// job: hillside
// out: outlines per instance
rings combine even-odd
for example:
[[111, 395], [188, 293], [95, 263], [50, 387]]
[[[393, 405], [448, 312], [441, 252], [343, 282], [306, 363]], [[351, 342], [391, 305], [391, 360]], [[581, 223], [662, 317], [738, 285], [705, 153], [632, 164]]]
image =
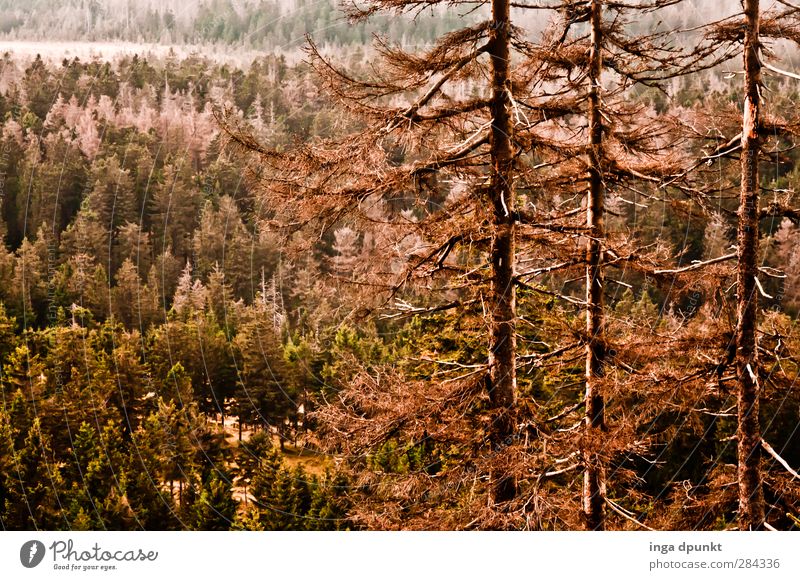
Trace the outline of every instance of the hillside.
[[371, 19], [369, 23], [354, 25], [348, 23], [335, 0], [310, 1], [302, 0], [141, 0], [0, 0], [0, 38], [17, 40], [78, 41], [100, 42], [119, 41], [150, 44], [199, 45], [218, 44], [244, 48], [272, 49], [276, 48], [289, 49], [299, 47], [310, 33], [320, 44], [349, 45], [369, 43], [373, 34], [385, 35], [399, 42], [416, 45], [429, 43], [442, 33], [454, 29], [462, 23], [464, 10], [438, 10], [434, 15], [427, 11], [410, 26], [409, 19], [382, 15]]

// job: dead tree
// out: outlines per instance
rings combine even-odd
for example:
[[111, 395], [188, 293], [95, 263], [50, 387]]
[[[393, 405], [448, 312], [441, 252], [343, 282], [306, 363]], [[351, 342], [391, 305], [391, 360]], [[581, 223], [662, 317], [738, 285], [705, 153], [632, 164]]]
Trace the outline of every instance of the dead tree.
[[736, 355], [735, 361], [737, 382], [739, 516], [740, 528], [746, 530], [764, 529], [764, 501], [761, 477], [761, 430], [759, 416], [759, 366], [757, 358], [756, 340], [758, 305], [758, 268], [760, 197], [759, 162], [762, 139], [759, 134], [761, 122], [761, 91], [760, 0], [746, 0], [744, 6], [744, 83], [745, 93], [742, 132], [741, 167], [741, 192], [737, 235], [738, 251], [737, 286], [737, 322], [735, 339]]
[[[762, 267], [761, 247], [762, 225], [766, 220], [793, 219], [792, 191], [781, 202], [774, 198], [767, 208], [762, 208], [763, 181], [761, 167], [766, 161], [781, 163], [783, 153], [793, 150], [798, 133], [797, 116], [774, 110], [767, 114], [762, 94], [767, 88], [764, 76], [771, 74], [785, 82], [796, 83], [800, 76], [770, 64], [775, 55], [769, 43], [776, 40], [800, 42], [799, 7], [791, 2], [779, 1], [777, 5], [764, 10], [759, 0], [744, 0], [742, 12], [711, 27], [711, 37], [720, 42], [729, 43], [740, 51], [743, 64], [743, 102], [741, 111], [714, 152], [720, 163], [739, 161], [735, 178], [730, 185], [738, 188], [738, 206], [733, 216], [736, 222], [735, 321], [729, 354], [723, 366], [732, 365], [735, 371], [737, 422], [736, 438], [737, 444], [738, 522], [742, 530], [762, 530], [771, 527], [765, 512], [763, 450], [771, 448], [764, 438], [760, 416], [765, 392], [786, 380], [783, 368], [774, 361], [782, 359], [782, 353], [764, 348], [763, 343], [771, 339], [762, 327], [769, 314], [764, 311], [773, 298], [764, 290], [768, 277], [781, 277], [781, 270]], [[777, 368], [776, 372], [766, 372], [766, 367]], [[772, 489], [771, 494], [780, 495], [780, 490]], [[738, 134], [727, 140], [738, 129]]]
[[[528, 69], [512, 74], [512, 64], [518, 57], [524, 34], [512, 25], [510, 0], [492, 0], [490, 18], [441, 37], [433, 47], [420, 54], [410, 53], [379, 38], [374, 46], [381, 64], [368, 74], [343, 70], [310, 41], [309, 60], [327, 91], [339, 100], [343, 112], [358, 120], [362, 128], [343, 139], [299, 145], [288, 153], [264, 148], [230, 117], [224, 120], [233, 139], [255, 154], [259, 182], [270, 207], [281, 208], [268, 218], [289, 233], [306, 227], [322, 232], [346, 222], [376, 228], [374, 239], [379, 239], [382, 262], [363, 267], [357, 282], [379, 291], [388, 317], [480, 308], [483, 326], [472, 329], [484, 334], [486, 359], [472, 362], [464, 381], [480, 383], [489, 405], [485, 441], [474, 444], [485, 456], [491, 506], [510, 502], [518, 492], [516, 472], [522, 468], [503, 458], [518, 434], [520, 420], [517, 414], [517, 269], [519, 212], [515, 192], [522, 175], [518, 162], [524, 146], [529, 148], [535, 135], [532, 125], [520, 125], [520, 104], [528, 101], [537, 78]], [[350, 10], [350, 17], [359, 20], [381, 10], [415, 14], [429, 7], [457, 5], [473, 8], [473, 2], [397, 0], [373, 0]], [[525, 116], [535, 124], [563, 113], [561, 105], [542, 104], [526, 108]], [[405, 256], [397, 253], [411, 237], [419, 242]], [[393, 204], [401, 206], [402, 212], [386, 209]]]
[[[491, 285], [490, 304], [491, 312], [488, 389], [492, 406], [500, 410], [493, 440], [500, 443], [514, 432], [513, 412], [517, 395], [516, 374], [517, 357], [516, 338], [516, 286], [514, 281], [516, 260], [516, 232], [514, 182], [514, 149], [512, 141], [511, 88], [510, 68], [511, 58], [511, 25], [509, 0], [492, 0], [492, 17], [489, 50], [492, 74], [491, 113], [492, 119], [490, 143], [491, 165], [490, 195], [492, 206], [493, 237], [491, 247]], [[501, 475], [495, 483], [495, 501], [509, 501], [516, 493], [516, 483], [513, 477]]]
[[[685, 53], [675, 49], [670, 31], [629, 35], [629, 20], [678, 2], [657, 0], [637, 6], [593, 0], [556, 2], [530, 8], [558, 14], [553, 28], [535, 42], [511, 24], [510, 2], [494, 0], [491, 18], [447, 35], [422, 54], [411, 53], [378, 38], [379, 65], [367, 71], [342, 69], [311, 42], [308, 57], [325, 89], [340, 101], [342, 114], [360, 124], [345, 137], [300, 144], [285, 152], [263, 147], [229, 117], [228, 134], [254, 154], [253, 175], [263, 189], [264, 218], [288, 235], [311, 229], [318, 236], [343, 225], [367, 229], [376, 248], [369, 263], [355, 263], [352, 281], [380, 298], [385, 319], [449, 313], [460, 317], [462, 331], [479, 335], [484, 349], [470, 360], [454, 360], [428, 355], [415, 361], [424, 372], [407, 373], [408, 366], [358, 369], [339, 391], [337, 402], [321, 406], [315, 417], [328, 448], [350, 460], [360, 489], [370, 490], [358, 503], [362, 522], [369, 527], [607, 528], [607, 507], [627, 525], [648, 526], [604, 492], [609, 485], [617, 496], [635, 492], [637, 474], [624, 462], [648, 455], [648, 440], [668, 395], [684, 410], [714, 375], [714, 366], [683, 355], [723, 341], [718, 335], [688, 335], [682, 327], [666, 336], [649, 329], [623, 332], [607, 305], [610, 285], [626, 285], [619, 275], [646, 276], [660, 284], [686, 289], [689, 277], [701, 271], [711, 288], [725, 256], [686, 268], [658, 249], [648, 251], [623, 228], [606, 198], [618, 201], [631, 191], [661, 202], [666, 184], [702, 207], [704, 195], [683, 179], [689, 159], [671, 123], [631, 96], [635, 87], [657, 87], [660, 82], [701, 69], [720, 59], [713, 39]], [[397, 440], [408, 446], [434, 447], [448, 454], [447, 469], [400, 474], [371, 471], [363, 458]], [[578, 363], [580, 393], [565, 381], [551, 401], [534, 400], [532, 370], [555, 374]], [[380, 10], [414, 11], [433, 2], [374, 0], [351, 14], [358, 19]], [[576, 494], [574, 474], [583, 472], [583, 492]], [[676, 352], [667, 361], [660, 355], [666, 348]], [[527, 389], [518, 397], [517, 381]]]
[[[602, 50], [603, 46], [602, 1], [592, 0], [590, 21], [591, 25], [588, 71], [589, 93], [589, 192], [587, 205], [586, 298], [587, 305], [586, 316], [587, 321], [585, 418], [587, 437], [592, 438], [593, 433], [605, 430], [604, 401], [598, 382], [602, 379], [606, 345], [604, 329], [604, 286], [602, 262], [604, 233], [605, 188], [602, 167], [604, 141], [601, 98], [603, 61]], [[586, 450], [584, 454], [585, 469], [584, 474], [583, 507], [587, 527], [592, 530], [604, 529], [605, 485], [604, 466], [595, 453]]]
[[[662, 82], [710, 67], [724, 58], [711, 42], [700, 42], [687, 51], [673, 49], [675, 32], [660, 30], [642, 36], [629, 33], [631, 19], [679, 4], [676, 0], [658, 0], [637, 6], [590, 0], [582, 2], [564, 2], [548, 6], [560, 15], [549, 35], [551, 46], [530, 48], [531, 61], [544, 65], [543, 76], [551, 81], [549, 92], [561, 99], [567, 94], [574, 95], [573, 110], [540, 129], [540, 142], [547, 142], [539, 176], [530, 179], [540, 187], [583, 202], [583, 207], [559, 213], [570, 218], [556, 226], [581, 235], [583, 256], [577, 259], [569, 254], [559, 256], [560, 270], [566, 273], [582, 266], [585, 283], [584, 308], [585, 388], [583, 402], [583, 430], [580, 443], [583, 468], [582, 513], [585, 527], [593, 531], [605, 529], [607, 463], [625, 448], [622, 437], [609, 435], [606, 413], [609, 368], [626, 366], [620, 359], [608, 360], [611, 349], [606, 332], [606, 268], [632, 268], [652, 277], [666, 256], [646, 255], [635, 242], [605, 228], [606, 198], [609, 191], [618, 199], [626, 193], [652, 189], [652, 197], [658, 197], [658, 188], [681, 170], [686, 160], [679, 144], [681, 139], [667, 119], [660, 119], [640, 103], [631, 102], [631, 90], [637, 86], [658, 87]], [[586, 213], [583, 228], [574, 219], [577, 213]], [[528, 215], [529, 221], [542, 223], [547, 218]], [[625, 254], [638, 256], [635, 261], [625, 258]], [[544, 266], [533, 272], [553, 271]], [[576, 158], [585, 160], [580, 166]]]

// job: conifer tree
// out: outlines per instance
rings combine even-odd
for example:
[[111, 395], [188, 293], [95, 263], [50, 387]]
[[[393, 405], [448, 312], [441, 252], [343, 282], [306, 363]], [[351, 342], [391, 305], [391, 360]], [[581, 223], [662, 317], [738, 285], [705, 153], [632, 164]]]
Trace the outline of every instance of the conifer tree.
[[66, 527], [65, 506], [61, 503], [64, 496], [63, 480], [47, 436], [42, 433], [39, 420], [35, 418], [21, 448], [15, 448], [11, 472], [6, 474], [8, 495], [3, 516], [4, 525], [11, 529], [23, 530], [52, 529], [61, 529]]
[[[511, 77], [512, 45], [520, 40], [521, 32], [512, 25], [508, 0], [493, 0], [489, 19], [440, 38], [429, 51], [416, 55], [384, 42], [378, 44], [385, 74], [371, 79], [353, 77], [324, 58], [313, 43], [310, 48], [312, 64], [332, 95], [367, 121], [367, 128], [344, 139], [299, 147], [288, 154], [266, 148], [239, 127], [228, 125], [229, 132], [241, 143], [259, 155], [259, 173], [266, 197], [285, 210], [278, 224], [307, 223], [326, 230], [338, 224], [378, 220], [387, 223], [381, 246], [383, 268], [398, 270], [391, 262], [402, 264], [395, 279], [370, 281], [378, 288], [385, 288], [389, 296], [412, 289], [417, 279], [457, 272], [467, 276], [470, 295], [464, 302], [484, 302], [486, 314], [485, 360], [477, 363], [485, 371], [478, 374], [491, 405], [490, 440], [498, 447], [516, 431], [516, 286], [515, 282], [516, 238], [515, 164], [520, 142], [513, 116], [514, 100], [527, 92], [531, 79]], [[378, 12], [412, 13], [423, 8], [417, 1], [375, 0], [350, 12], [356, 22]], [[518, 487], [510, 469], [498, 465], [492, 472], [492, 496], [497, 504], [513, 499]], [[427, 238], [399, 260], [390, 252], [407, 233], [407, 224]], [[464, 84], [479, 79], [490, 79], [470, 96], [464, 93]], [[469, 269], [456, 266], [456, 260], [474, 250]], [[391, 202], [414, 214], [416, 219], [389, 211]], [[465, 185], [450, 192], [442, 184], [449, 180]], [[447, 308], [462, 307], [460, 299]], [[446, 4], [435, 0], [430, 6]]]
[[[790, 2], [779, 1], [777, 5], [766, 7], [758, 0], [744, 0], [740, 11], [731, 20], [716, 23], [709, 32], [711, 39], [732, 45], [743, 61], [741, 116], [725, 119], [738, 134], [716, 149], [715, 156], [723, 166], [728, 158], [739, 162], [730, 190], [737, 189], [738, 206], [734, 214], [736, 219], [736, 250], [734, 326], [720, 372], [730, 365], [735, 369], [737, 424], [735, 436], [737, 445], [738, 523], [742, 530], [762, 530], [770, 527], [766, 514], [764, 485], [765, 475], [763, 452], [780, 457], [765, 439], [761, 419], [761, 407], [769, 391], [763, 383], [781, 384], [786, 379], [778, 362], [783, 355], [779, 349], [771, 351], [762, 346], [763, 322], [771, 317], [764, 304], [772, 300], [761, 280], [774, 271], [762, 267], [762, 234], [768, 219], [777, 226], [783, 218], [796, 218], [796, 211], [788, 205], [794, 201], [791, 191], [783, 200], [776, 197], [768, 204], [763, 201], [766, 177], [763, 164], [774, 159], [780, 164], [780, 155], [771, 145], [796, 134], [798, 120], [795, 114], [782, 114], [763, 97], [769, 81], [764, 75], [774, 75], [780, 81], [796, 83], [799, 77], [772, 64], [776, 55], [770, 44], [788, 40], [794, 46], [800, 44], [799, 7]], [[791, 270], [790, 263], [777, 265], [783, 270]], [[781, 339], [768, 334], [767, 340]], [[773, 365], [777, 371], [766, 371]], [[776, 309], [783, 308], [779, 301]]]
[[737, 238], [738, 246], [736, 354], [736, 370], [738, 386], [738, 428], [737, 432], [738, 452], [739, 517], [741, 528], [747, 530], [762, 529], [764, 522], [764, 503], [761, 477], [761, 438], [758, 377], [759, 367], [757, 362], [756, 339], [758, 300], [757, 287], [758, 265], [760, 193], [759, 168], [761, 141], [759, 131], [761, 123], [761, 75], [760, 0], [744, 0], [744, 41], [745, 99], [742, 132], [741, 168], [741, 192]]
[[200, 493], [192, 505], [192, 529], [207, 531], [221, 531], [230, 529], [235, 519], [238, 508], [238, 502], [233, 499], [230, 480], [225, 474], [212, 473], [210, 477], [202, 483]]

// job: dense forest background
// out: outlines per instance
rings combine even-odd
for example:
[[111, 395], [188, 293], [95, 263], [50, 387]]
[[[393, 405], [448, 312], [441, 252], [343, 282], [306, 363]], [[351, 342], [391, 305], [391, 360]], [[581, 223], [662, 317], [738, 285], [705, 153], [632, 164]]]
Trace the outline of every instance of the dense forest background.
[[437, 10], [434, 17], [423, 17], [413, 26], [408, 26], [408, 19], [385, 15], [357, 25], [349, 24], [335, 1], [288, 0], [193, 0], [189, 1], [79, 0], [38, 0], [26, 3], [4, 0], [0, 5], [0, 39], [114, 41], [184, 45], [219, 45], [268, 50], [279, 48], [284, 51], [303, 46], [307, 33], [313, 32], [318, 42], [349, 46], [369, 44], [374, 33], [385, 34], [399, 41], [416, 44], [430, 43], [443, 33], [454, 29], [462, 23], [466, 10]]
[[[481, 336], [479, 302], [462, 311], [428, 308], [425, 286], [389, 295], [364, 273], [369, 265], [396, 274], [413, 262], [425, 245], [419, 236], [392, 240], [395, 254], [388, 256], [380, 222], [389, 215], [420, 220], [420, 201], [399, 197], [372, 210], [373, 224], [332, 218], [320, 234], [275, 227], [276, 209], [261, 196], [253, 160], [231, 143], [221, 119], [236, 119], [263, 145], [279, 151], [339, 138], [361, 128], [361, 120], [343, 112], [308, 63], [282, 56], [303, 44], [308, 31], [356, 75], [371, 72], [368, 43], [376, 32], [401, 43], [424, 46], [481, 14], [441, 10], [415, 23], [385, 15], [354, 26], [343, 21], [332, 2], [66, 0], [0, 1], [0, 35], [7, 40], [67, 40], [212, 45], [264, 50], [265, 54], [242, 69], [201, 55], [53, 61], [6, 53], [0, 62], [0, 278], [0, 383], [0, 523], [3, 529], [318, 529], [478, 527], [561, 529], [577, 527], [568, 510], [582, 483], [571, 458], [531, 465], [530, 483], [542, 499], [544, 518], [506, 514], [501, 524], [483, 512], [485, 482], [465, 458], [484, 448], [480, 408], [458, 408], [475, 436], [436, 438], [440, 417], [431, 411], [423, 437], [407, 437], [398, 418], [372, 442], [332, 409], [358, 384], [370, 397], [357, 403], [363, 422], [393, 406], [436, 404], [439, 388], [403, 393], [402, 384], [446, 383], [463, 375], [487, 355]], [[727, 529], [735, 523], [735, 423], [722, 374], [713, 378], [732, 328], [729, 269], [717, 264], [710, 275], [686, 283], [680, 269], [728, 254], [735, 239], [735, 164], [718, 161], [711, 169], [717, 183], [710, 207], [648, 182], [609, 194], [608, 229], [623, 232], [640, 247], [654, 247], [672, 270], [655, 279], [633, 269], [622, 272], [607, 292], [608, 324], [620, 356], [619, 372], [633, 376], [642, 363], [643, 343], [692, 330], [681, 351], [650, 345], [649, 355], [660, 364], [659, 389], [639, 378], [617, 392], [618, 423], [637, 450], [616, 457], [620, 484], [612, 527]], [[569, 347], [551, 358], [551, 343], [580, 325], [581, 279], [554, 269], [520, 290], [521, 340], [527, 350], [518, 383], [532, 421], [507, 445], [532, 447], [540, 434], [570, 432], [570, 410], [580, 399], [583, 362]], [[795, 219], [775, 217], [762, 223], [762, 269], [782, 275], [765, 278], [766, 348], [779, 355], [780, 377], [764, 388], [764, 437], [787, 463], [800, 466], [800, 400], [796, 386], [800, 296], [800, 230]], [[663, 117], [698, 118], [732, 138], [727, 121], [742, 97], [725, 66], [671, 80], [660, 89], [635, 84], [626, 98]], [[768, 501], [772, 523], [787, 529], [800, 525], [800, 489], [778, 462], [768, 457]], [[793, 205], [800, 156], [786, 140], [775, 160], [764, 164], [764, 182], [774, 201]], [[690, 27], [719, 13], [717, 3], [698, 1], [659, 15], [669, 26]], [[789, 117], [800, 97], [795, 80], [770, 79], [772, 114]], [[711, 375], [701, 387], [678, 378], [690, 350]], [[422, 205], [440, 203], [456, 189], [439, 183]], [[699, 159], [707, 152], [707, 141], [687, 139], [681, 147]], [[429, 486], [457, 471], [438, 496]], [[459, 265], [474, 264], [476, 249], [458, 255]], [[531, 33], [542, 26], [535, 16], [527, 16]], [[465, 80], [463, 95], [480, 92]]]

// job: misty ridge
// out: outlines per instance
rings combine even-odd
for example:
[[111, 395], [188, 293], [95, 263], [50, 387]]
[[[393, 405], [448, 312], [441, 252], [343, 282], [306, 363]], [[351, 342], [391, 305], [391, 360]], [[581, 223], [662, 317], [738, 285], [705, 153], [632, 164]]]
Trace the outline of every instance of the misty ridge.
[[[377, 15], [367, 23], [349, 24], [342, 9], [344, 2], [332, 0], [6, 0], [0, 0], [0, 39], [30, 40], [113, 41], [171, 44], [227, 44], [244, 48], [283, 49], [298, 48], [309, 33], [321, 44], [350, 45], [371, 43], [373, 34], [385, 35], [393, 41], [408, 44], [430, 43], [441, 34], [488, 16], [488, 6], [439, 6], [422, 10], [416, 18], [406, 15]], [[637, 23], [644, 30], [658, 25], [671, 29], [690, 28], [734, 13], [739, 7], [738, 0], [693, 0], [659, 10], [657, 15], [645, 14]], [[540, 12], [512, 9], [516, 24], [531, 31], [541, 31], [549, 18]], [[544, 6], [556, 4], [553, 0], [541, 0], [530, 3]]]
[[[349, 22], [345, 8], [359, 4], [334, 0], [40, 0], [0, 0], [0, 46], [10, 47], [9, 42], [19, 42], [16, 51], [31, 56], [38, 54], [56, 59], [61, 55], [84, 58], [109, 57], [120, 54], [162, 57], [172, 51], [181, 56], [215, 50], [220, 58], [244, 66], [259, 56], [259, 51], [277, 52], [294, 62], [303, 58], [302, 49], [309, 35], [322, 49], [337, 53], [370, 54], [376, 36], [408, 48], [429, 46], [441, 35], [489, 17], [489, 7], [478, 3], [465, 6], [448, 5], [427, 7], [408, 13], [379, 13], [364, 21]], [[678, 46], [696, 43], [699, 25], [728, 17], [739, 9], [739, 0], [689, 0], [654, 11], [646, 12], [629, 26], [632, 31], [674, 30], [674, 43]], [[553, 21], [550, 11], [512, 8], [513, 21], [532, 38], [538, 37]], [[780, 57], [792, 61], [798, 57], [793, 45], [778, 43]], [[533, 5], [550, 6], [559, 3], [554, 0], [537, 0]]]
[[394, 40], [412, 44], [428, 44], [441, 34], [453, 30], [464, 23], [464, 10], [429, 10], [412, 25], [409, 18], [381, 15], [366, 23], [350, 24], [334, 0], [287, 0], [106, 0], [3, 0], [0, 4], [0, 38], [20, 40], [63, 40], [92, 42], [121, 41], [150, 44], [199, 45], [219, 44], [248, 48], [293, 50], [303, 45], [307, 34], [313, 35], [319, 42], [341, 46], [352, 46], [371, 42], [373, 34], [386, 35]]

